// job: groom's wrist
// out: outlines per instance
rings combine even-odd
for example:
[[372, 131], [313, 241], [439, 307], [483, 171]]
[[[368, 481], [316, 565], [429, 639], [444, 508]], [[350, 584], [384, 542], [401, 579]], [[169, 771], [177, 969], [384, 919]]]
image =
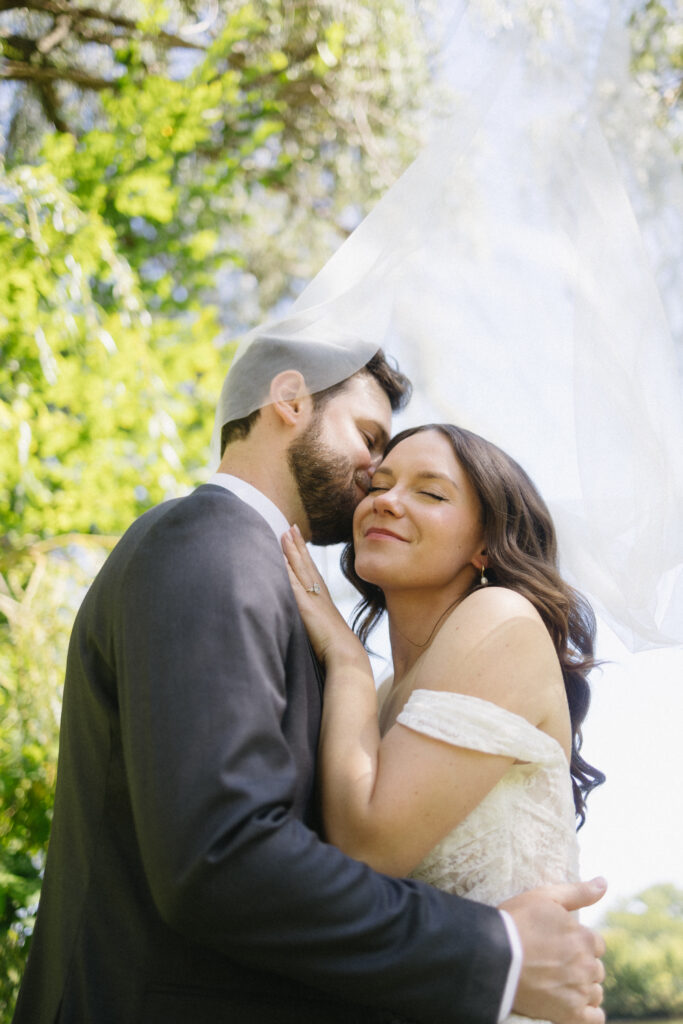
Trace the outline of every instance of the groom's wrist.
[[511, 961], [509, 966], [507, 979], [502, 998], [497, 1020], [497, 1024], [501, 1024], [511, 1013], [521, 973], [523, 961], [523, 949], [517, 928], [510, 914], [503, 910], [499, 910], [507, 932], [511, 951]]

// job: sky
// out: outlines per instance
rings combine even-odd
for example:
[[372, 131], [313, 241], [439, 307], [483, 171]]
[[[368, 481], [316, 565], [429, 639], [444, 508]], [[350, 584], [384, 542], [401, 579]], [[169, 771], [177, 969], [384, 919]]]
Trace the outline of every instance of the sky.
[[613, 662], [592, 677], [593, 699], [584, 730], [584, 752], [588, 760], [602, 769], [608, 777], [605, 785], [589, 796], [587, 822], [579, 834], [582, 870], [586, 878], [600, 873], [608, 879], [610, 889], [601, 904], [582, 916], [589, 923], [598, 923], [605, 908], [654, 884], [670, 881], [683, 890], [683, 743], [680, 738], [683, 725], [683, 649], [677, 647], [630, 655], [609, 630], [601, 629], [598, 653]]

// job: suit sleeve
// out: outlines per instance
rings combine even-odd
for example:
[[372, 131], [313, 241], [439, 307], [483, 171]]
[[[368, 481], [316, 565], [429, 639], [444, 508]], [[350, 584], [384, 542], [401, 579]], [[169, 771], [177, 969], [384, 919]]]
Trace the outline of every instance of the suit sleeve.
[[136, 826], [146, 874], [160, 914], [170, 927], [243, 963], [290, 976], [332, 994], [370, 1005], [392, 1007], [421, 1021], [495, 1022], [510, 962], [509, 942], [499, 912], [412, 881], [382, 877], [323, 842], [291, 812], [297, 771], [281, 726], [286, 694], [285, 662], [295, 608], [281, 553], [268, 527], [249, 516], [226, 517], [224, 502], [210, 492], [200, 501], [178, 503], [147, 535], [126, 575], [115, 642], [124, 751]]

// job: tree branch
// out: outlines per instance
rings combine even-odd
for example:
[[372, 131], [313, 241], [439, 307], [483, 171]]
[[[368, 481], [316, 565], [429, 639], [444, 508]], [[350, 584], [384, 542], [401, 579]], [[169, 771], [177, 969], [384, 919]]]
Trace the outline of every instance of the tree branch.
[[10, 597], [0, 594], [0, 613], [4, 615], [11, 625], [15, 625], [19, 620], [22, 614], [22, 608], [20, 603]]
[[0, 80], [21, 80], [39, 83], [59, 81], [68, 81], [79, 86], [97, 91], [113, 87], [116, 82], [94, 76], [75, 68], [58, 68], [51, 65], [39, 66], [34, 66], [17, 61], [6, 60], [0, 68]]
[[75, 6], [63, 0], [24, 0], [20, 3], [15, 0], [0, 0], [0, 11], [21, 7], [52, 14], [61, 17], [68, 17], [75, 28], [81, 21], [96, 20], [124, 30], [140, 38], [157, 42], [167, 47], [174, 46], [201, 51], [205, 51], [206, 47], [188, 40], [182, 36], [163, 31], [153, 33], [140, 31], [136, 21], [127, 17], [110, 13], [96, 8]]
[[71, 25], [71, 18], [67, 15], [60, 15], [56, 19], [53, 29], [45, 36], [40, 39], [37, 44], [38, 51], [42, 54], [47, 54], [64, 40], [70, 31]]
[[57, 96], [52, 82], [44, 81], [45, 82], [36, 83], [39, 96], [45, 115], [49, 121], [53, 124], [57, 131], [67, 133], [71, 130], [68, 125], [61, 115], [59, 108]]

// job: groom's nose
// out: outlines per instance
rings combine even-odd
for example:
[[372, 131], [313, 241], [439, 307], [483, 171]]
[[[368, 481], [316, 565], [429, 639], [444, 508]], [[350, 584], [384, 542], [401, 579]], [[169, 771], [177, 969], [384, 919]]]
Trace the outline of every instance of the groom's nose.
[[372, 472], [370, 471], [362, 470], [356, 472], [354, 475], [354, 479], [356, 483], [367, 496], [371, 484]]
[[378, 452], [371, 456], [370, 465], [368, 469], [370, 476], [372, 476], [384, 458], [383, 453]]

